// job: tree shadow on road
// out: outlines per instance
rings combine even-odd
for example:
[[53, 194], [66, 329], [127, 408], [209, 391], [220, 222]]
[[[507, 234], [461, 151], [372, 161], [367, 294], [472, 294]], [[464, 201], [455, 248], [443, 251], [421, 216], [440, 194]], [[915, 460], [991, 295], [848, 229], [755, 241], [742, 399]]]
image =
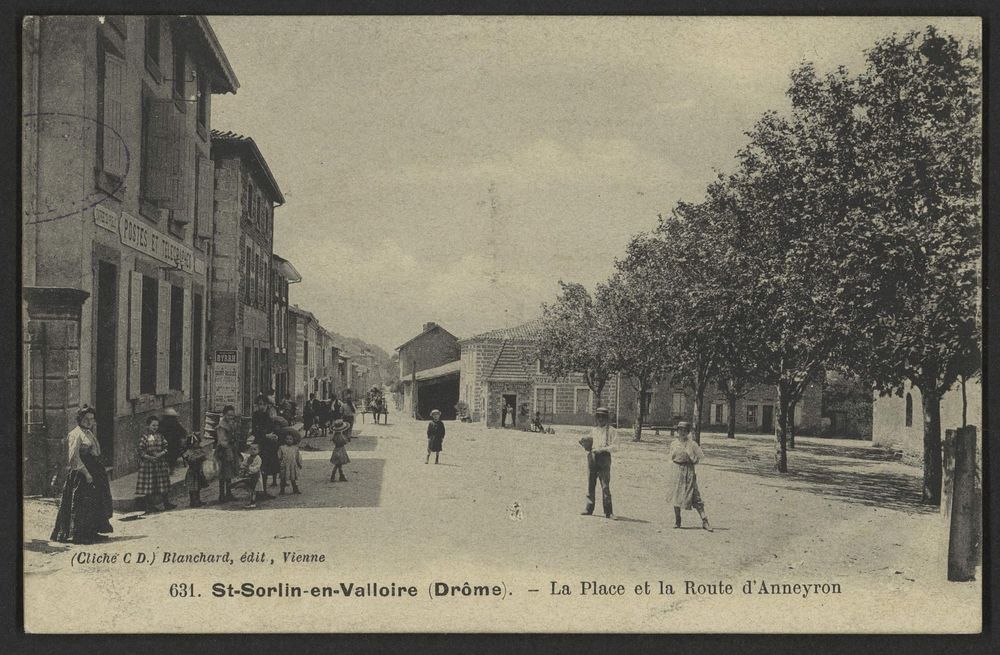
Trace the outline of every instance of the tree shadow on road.
[[939, 508], [921, 503], [922, 481], [919, 471], [892, 470], [893, 458], [876, 459], [879, 455], [867, 449], [832, 445], [802, 444], [794, 451], [789, 451], [788, 473], [777, 473], [768, 445], [760, 441], [737, 439], [711, 443], [706, 450], [707, 465], [726, 471], [754, 476], [781, 483], [766, 486], [806, 492], [872, 507], [885, 508], [909, 513], [928, 514], [937, 513]]

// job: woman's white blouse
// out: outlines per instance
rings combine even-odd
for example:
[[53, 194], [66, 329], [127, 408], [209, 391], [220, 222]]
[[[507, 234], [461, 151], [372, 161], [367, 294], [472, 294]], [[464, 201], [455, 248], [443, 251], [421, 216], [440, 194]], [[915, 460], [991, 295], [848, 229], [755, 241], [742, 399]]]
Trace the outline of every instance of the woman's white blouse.
[[100, 456], [100, 446], [92, 432], [79, 426], [69, 433], [67, 438], [68, 444], [68, 466], [70, 470], [82, 470], [86, 468], [80, 457], [79, 453], [81, 446], [89, 446], [91, 453], [95, 456]]

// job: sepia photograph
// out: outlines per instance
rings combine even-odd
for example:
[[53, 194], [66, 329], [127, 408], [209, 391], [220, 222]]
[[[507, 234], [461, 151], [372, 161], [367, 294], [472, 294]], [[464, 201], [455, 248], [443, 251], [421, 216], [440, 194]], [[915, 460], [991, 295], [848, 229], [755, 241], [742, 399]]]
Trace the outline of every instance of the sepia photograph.
[[20, 24], [20, 432], [23, 628], [26, 633], [684, 633], [979, 634], [983, 628], [983, 168], [984, 74], [982, 18], [954, 16], [406, 16], [27, 15]]

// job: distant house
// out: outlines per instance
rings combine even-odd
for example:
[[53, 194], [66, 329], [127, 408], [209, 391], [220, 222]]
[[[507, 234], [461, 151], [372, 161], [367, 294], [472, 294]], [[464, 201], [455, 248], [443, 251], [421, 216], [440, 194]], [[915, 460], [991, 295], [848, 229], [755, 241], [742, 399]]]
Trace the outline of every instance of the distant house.
[[[536, 320], [517, 326], [494, 330], [461, 340], [460, 399], [467, 403], [473, 421], [484, 421], [488, 427], [525, 427], [531, 416], [538, 412], [543, 423], [588, 424], [593, 421], [594, 397], [581, 374], [556, 379], [543, 372], [537, 353], [542, 321]], [[603, 389], [601, 401], [614, 411], [618, 381], [614, 376]], [[505, 406], [515, 408], [513, 413], [504, 410]]]
[[[897, 449], [914, 455], [923, 452], [924, 415], [920, 390], [908, 382], [903, 385], [902, 395], [880, 396], [876, 391], [874, 395], [873, 418], [873, 445]], [[964, 406], [961, 386], [957, 384], [943, 396], [940, 405], [942, 439], [945, 431], [968, 425], [976, 426], [981, 436], [983, 411], [981, 382], [974, 378], [966, 383]]]
[[399, 355], [399, 373], [403, 391], [403, 412], [421, 418], [427, 418], [432, 409], [439, 409], [444, 420], [456, 419], [456, 405], [459, 400], [459, 363], [461, 350], [458, 344], [458, 338], [436, 323], [427, 322], [420, 333], [396, 348]]
[[[610, 410], [612, 423], [621, 427], [633, 426], [636, 421], [638, 392], [631, 379], [617, 375], [610, 377], [597, 401], [581, 373], [555, 378], [545, 373], [538, 357], [538, 345], [542, 324], [541, 320], [534, 320], [517, 326], [494, 330], [461, 340], [460, 399], [468, 404], [472, 421], [484, 421], [488, 427], [524, 427], [525, 418], [540, 413], [543, 423], [587, 425], [593, 421], [593, 409], [600, 404]], [[678, 420], [691, 420], [694, 410], [694, 397], [690, 389], [667, 376], [647, 392], [644, 402], [644, 423], [648, 425], [672, 425]], [[776, 394], [773, 385], [757, 385], [736, 402], [736, 428], [738, 432], [766, 433], [775, 431]], [[822, 382], [809, 384], [794, 412], [794, 421], [799, 434], [818, 433], [822, 428]], [[703, 429], [711, 432], [728, 430], [729, 410], [724, 394], [711, 385], [705, 392], [702, 419]], [[510, 416], [504, 407], [515, 407], [514, 415]]]

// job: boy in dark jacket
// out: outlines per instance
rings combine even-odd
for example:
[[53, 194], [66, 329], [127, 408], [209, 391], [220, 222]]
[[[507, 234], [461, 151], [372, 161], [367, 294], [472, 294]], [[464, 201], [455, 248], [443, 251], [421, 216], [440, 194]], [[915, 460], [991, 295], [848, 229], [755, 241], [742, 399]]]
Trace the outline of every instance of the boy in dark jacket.
[[442, 449], [443, 441], [445, 434], [445, 427], [440, 419], [441, 412], [435, 408], [431, 413], [431, 420], [428, 425], [427, 430], [428, 448], [425, 463], [429, 463], [429, 458], [432, 452], [435, 454], [435, 464], [439, 464], [439, 455]]

